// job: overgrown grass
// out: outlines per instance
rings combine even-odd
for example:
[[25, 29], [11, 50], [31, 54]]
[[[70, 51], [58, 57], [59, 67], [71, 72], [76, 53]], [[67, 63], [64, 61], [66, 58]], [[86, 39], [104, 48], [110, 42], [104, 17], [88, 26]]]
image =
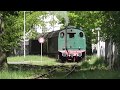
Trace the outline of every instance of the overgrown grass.
[[88, 70], [93, 69], [96, 70], [94, 69], [102, 70], [100, 69], [107, 70], [108, 69], [106, 64], [104, 63], [104, 59], [101, 57], [99, 58], [95, 56], [87, 56], [85, 61], [83, 61], [81, 65], [81, 69], [87, 69]]
[[[0, 77], [2, 79], [26, 79], [35, 75], [41, 74], [46, 72], [47, 74], [48, 70], [48, 69], [55, 68], [52, 66], [56, 66], [61, 65], [63, 64], [59, 62], [57, 62], [55, 58], [52, 58], [45, 56], [42, 57], [42, 63], [41, 60], [41, 56], [33, 55], [29, 55], [25, 57], [25, 60], [23, 56], [9, 57], [8, 56], [8, 60], [7, 58], [8, 62], [9, 66], [8, 64], [9, 70], [7, 71], [0, 71], [1, 76]], [[69, 66], [73, 65], [75, 63], [70, 63], [66, 62], [64, 65]], [[15, 65], [14, 62], [17, 62]]]
[[[62, 65], [62, 63], [56, 62], [56, 59], [43, 56], [42, 61], [41, 63], [41, 57], [39, 56], [26, 56], [25, 60], [23, 56], [18, 56], [16, 57], [8, 57], [8, 62], [26, 62], [29, 64], [9, 64], [9, 70], [7, 71], [0, 71], [0, 79], [29, 79], [29, 77], [33, 77], [32, 76], [48, 72], [47, 70], [51, 68], [53, 68], [53, 66]], [[48, 78], [53, 79], [120, 79], [120, 71], [110, 70], [109, 70], [104, 62], [103, 58], [98, 58], [95, 56], [87, 56], [85, 61], [80, 62], [78, 65], [79, 67], [77, 69], [78, 71], [73, 73], [69, 76], [67, 78], [63, 77], [67, 74], [65, 70], [64, 69], [58, 70], [60, 69], [56, 70], [56, 71], [53, 75], [49, 76], [48, 77]], [[75, 63], [73, 62], [71, 63], [67, 62], [63, 65], [67, 67], [65, 68], [71, 68], [69, 67]]]
[[33, 72], [29, 71], [0, 71], [0, 79], [27, 79], [27, 77], [33, 75], [31, 74], [35, 74]]
[[80, 71], [78, 71], [73, 73], [69, 76], [67, 77], [63, 77], [68, 73], [64, 72], [57, 72], [52, 76], [48, 78], [55, 79], [120, 79], [120, 71], [110, 70], [108, 69], [106, 63], [105, 65], [104, 60], [103, 58], [99, 58], [95, 56], [87, 56], [85, 61], [82, 62], [78, 70]]
[[64, 72], [58, 72], [54, 74], [54, 75], [49, 78], [52, 79], [120, 79], [120, 71], [116, 71], [102, 70], [80, 70], [82, 71], [72, 73], [70, 76], [66, 77], [64, 77], [66, 73]]
[[19, 71], [14, 70], [10, 71], [5, 70], [1, 71], [0, 72], [0, 79], [32, 79], [34, 76], [44, 73], [48, 72], [45, 70], [38, 71], [34, 70], [30, 71], [32, 70], [25, 70], [27, 71], [21, 70], [17, 70]]
[[46, 69], [43, 67], [37, 65], [33, 65], [21, 64], [9, 64], [8, 66], [8, 70], [4, 70], [0, 71], [0, 79], [31, 79], [35, 76], [43, 73], [47, 73], [48, 72], [47, 69]]

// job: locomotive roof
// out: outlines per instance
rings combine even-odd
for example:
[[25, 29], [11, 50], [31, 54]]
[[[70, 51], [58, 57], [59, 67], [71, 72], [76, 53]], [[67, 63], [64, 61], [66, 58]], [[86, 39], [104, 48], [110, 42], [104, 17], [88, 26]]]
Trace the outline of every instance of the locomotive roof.
[[62, 30], [58, 30], [56, 31], [49, 32], [43, 35], [45, 39], [46, 38], [49, 38], [58, 36], [60, 31]]
[[[39, 35], [39, 37], [42, 36], [46, 39], [46, 38], [57, 37], [58, 36], [60, 31], [64, 30], [66, 29], [63, 29], [55, 31], [45, 33], [42, 35], [43, 34]], [[73, 28], [75, 29], [76, 29], [78, 28]], [[70, 29], [70, 28], [66, 28], [69, 29]], [[80, 30], [80, 29], [79, 28], [79, 30]], [[71, 29], [72, 29], [72, 28], [71, 28]]]

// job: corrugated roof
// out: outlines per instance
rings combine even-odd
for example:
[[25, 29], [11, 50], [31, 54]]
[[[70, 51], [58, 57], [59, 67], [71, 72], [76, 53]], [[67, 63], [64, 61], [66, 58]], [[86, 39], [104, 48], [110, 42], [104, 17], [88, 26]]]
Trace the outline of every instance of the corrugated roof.
[[39, 38], [40, 37], [44, 37], [45, 39], [48, 38], [55, 37], [59, 35], [59, 32], [62, 30], [59, 30], [55, 31], [49, 32], [42, 34], [41, 34], [37, 37]]
[[[60, 31], [67, 29], [67, 30], [74, 29], [78, 29], [72, 26], [70, 26], [64, 29], [55, 31], [49, 32], [42, 34], [39, 35], [38, 38], [43, 36], [45, 39], [48, 38], [54, 37], [58, 36]], [[80, 28], [79, 30], [81, 30]]]

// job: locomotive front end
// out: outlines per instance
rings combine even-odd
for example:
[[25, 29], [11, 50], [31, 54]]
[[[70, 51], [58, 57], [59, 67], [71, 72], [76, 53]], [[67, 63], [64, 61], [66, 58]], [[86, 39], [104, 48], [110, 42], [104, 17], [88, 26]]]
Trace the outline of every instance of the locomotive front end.
[[81, 29], [72, 28], [68, 28], [64, 30], [63, 30], [59, 33], [58, 42], [58, 59], [60, 59], [62, 61], [70, 60], [73, 61], [79, 61], [83, 59], [84, 57], [85, 59], [86, 47], [86, 39], [84, 33]]
[[61, 57], [64, 57], [60, 59], [62, 59], [70, 61], [78, 61], [82, 60], [82, 59], [85, 55], [85, 50], [63, 50], [59, 51], [59, 56], [61, 52]]

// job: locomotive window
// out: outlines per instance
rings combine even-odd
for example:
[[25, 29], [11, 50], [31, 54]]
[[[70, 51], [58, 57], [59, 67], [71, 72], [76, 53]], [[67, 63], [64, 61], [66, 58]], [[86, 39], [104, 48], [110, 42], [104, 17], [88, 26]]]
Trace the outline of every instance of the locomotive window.
[[80, 37], [83, 37], [83, 33], [81, 31], [79, 34]]
[[76, 33], [69, 33], [69, 38], [74, 38], [74, 34]]
[[61, 32], [60, 35], [61, 38], [65, 37], [64, 36], [64, 32]]

